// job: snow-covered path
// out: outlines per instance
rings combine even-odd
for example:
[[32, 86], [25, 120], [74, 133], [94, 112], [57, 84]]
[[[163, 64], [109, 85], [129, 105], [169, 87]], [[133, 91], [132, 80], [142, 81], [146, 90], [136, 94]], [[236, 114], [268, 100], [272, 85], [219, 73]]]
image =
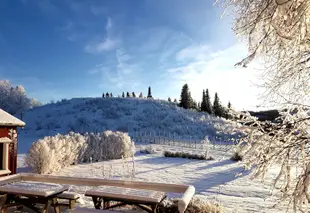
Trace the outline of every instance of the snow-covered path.
[[[178, 158], [166, 158], [160, 153], [148, 155], [137, 152], [135, 159], [135, 180], [153, 182], [188, 184], [194, 185], [196, 189], [196, 194], [201, 198], [209, 200], [215, 200], [219, 202], [231, 212], [285, 212], [285, 205], [280, 209], [272, 209], [271, 207], [275, 202], [268, 198], [270, 187], [262, 183], [258, 179], [252, 180], [250, 174], [244, 173], [239, 176], [235, 176], [242, 171], [242, 167], [239, 163], [229, 160], [225, 153], [217, 152], [215, 156], [215, 160], [209, 161], [193, 160]], [[112, 176], [114, 179], [130, 178], [125, 176], [131, 173], [132, 169], [132, 164], [131, 160], [126, 163], [121, 160], [110, 160], [112, 161], [99, 162], [88, 164], [83, 164], [69, 167], [53, 174], [66, 176], [107, 178]], [[155, 147], [159, 152], [168, 148], [159, 145]], [[85, 206], [93, 206], [89, 199], [85, 199]], [[268, 177], [273, 177], [276, 175], [270, 172]], [[174, 197], [181, 196], [176, 194], [171, 194], [170, 197]], [[267, 182], [271, 180], [271, 178], [267, 178]], [[77, 189], [82, 192], [85, 189]], [[22, 161], [18, 162], [22, 165]]]

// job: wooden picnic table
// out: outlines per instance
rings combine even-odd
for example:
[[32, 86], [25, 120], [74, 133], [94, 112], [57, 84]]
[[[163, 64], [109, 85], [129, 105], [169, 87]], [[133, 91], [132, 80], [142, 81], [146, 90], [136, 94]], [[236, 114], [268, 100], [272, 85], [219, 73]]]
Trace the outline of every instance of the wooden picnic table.
[[[5, 194], [7, 197], [5, 204], [2, 206], [1, 213], [6, 213], [8, 207], [15, 206], [20, 206], [22, 205], [27, 207], [36, 212], [41, 213], [47, 213], [50, 205], [53, 204], [56, 213], [60, 213], [60, 209], [57, 203], [57, 198], [56, 196], [69, 189], [68, 185], [62, 185], [58, 184], [46, 183], [27, 181], [21, 181], [19, 182], [15, 182], [3, 185], [0, 186], [0, 194]], [[43, 204], [43, 210], [36, 207], [37, 204]]]
[[[85, 191], [85, 196], [92, 197], [94, 205], [96, 209], [100, 209], [101, 207], [104, 209], [109, 209], [126, 205], [134, 205], [139, 207], [147, 212], [152, 213], [156, 213], [158, 206], [166, 197], [166, 193], [164, 192], [149, 190], [128, 188], [112, 186], [102, 186], [89, 190]], [[115, 201], [120, 203], [111, 205], [110, 201]]]

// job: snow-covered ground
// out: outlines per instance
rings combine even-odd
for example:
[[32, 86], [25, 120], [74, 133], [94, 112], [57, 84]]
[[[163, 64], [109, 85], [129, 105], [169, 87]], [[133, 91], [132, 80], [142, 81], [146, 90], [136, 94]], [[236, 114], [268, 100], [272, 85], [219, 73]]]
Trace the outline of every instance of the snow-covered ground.
[[[216, 159], [211, 161], [182, 159], [183, 158], [165, 158], [162, 154], [163, 150], [186, 151], [186, 148], [181, 148], [159, 145], [152, 145], [157, 152], [154, 154], [142, 154], [138, 151], [144, 148], [138, 144], [135, 159], [135, 180], [150, 182], [155, 182], [183, 184], [190, 184], [195, 186], [197, 196], [210, 201], [215, 200], [219, 202], [231, 212], [264, 212], [268, 213], [281, 212], [285, 212], [285, 206], [275, 208], [271, 208], [275, 201], [269, 198], [270, 186], [262, 183], [256, 179], [252, 180], [250, 175], [246, 172], [241, 175], [237, 176], [242, 170], [242, 165], [229, 159], [232, 153], [219, 150], [212, 152], [212, 156]], [[132, 167], [132, 162], [129, 158], [127, 163], [121, 160], [114, 160], [71, 166], [53, 174], [60, 175], [80, 177], [91, 177], [106, 178], [110, 177], [117, 179], [130, 178], [125, 176], [131, 173]], [[19, 171], [28, 171], [23, 164], [24, 155], [19, 155]], [[270, 183], [275, 174], [276, 170], [272, 170], [267, 176], [266, 182]], [[91, 199], [84, 198], [85, 204], [79, 204], [82, 206], [92, 207]], [[72, 189], [83, 193], [87, 188], [83, 187], [73, 187]], [[170, 194], [169, 197], [178, 197], [181, 195], [175, 194]]]
[[26, 124], [25, 128], [19, 131], [19, 138], [18, 153], [26, 153], [33, 142], [46, 136], [51, 136], [59, 133], [63, 134], [72, 131], [81, 133], [86, 132], [101, 132], [105, 130], [120, 131], [128, 132], [131, 137], [137, 132], [158, 133], [176, 136], [180, 136], [203, 139], [206, 136], [226, 136], [230, 137], [232, 133], [239, 131], [234, 122], [229, 121], [202, 113], [184, 109], [166, 101], [134, 98], [77, 98], [69, 100], [64, 100], [58, 103], [45, 105], [37, 108], [32, 109], [26, 112], [23, 118]]

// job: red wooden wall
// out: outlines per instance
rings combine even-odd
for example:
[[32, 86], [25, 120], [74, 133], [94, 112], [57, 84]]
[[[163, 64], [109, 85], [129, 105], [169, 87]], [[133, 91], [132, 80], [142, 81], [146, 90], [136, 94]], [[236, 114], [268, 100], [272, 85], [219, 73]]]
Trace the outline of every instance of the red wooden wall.
[[[17, 139], [14, 140], [16, 141], [11, 142], [9, 146], [9, 157], [8, 161], [9, 165], [9, 169], [11, 172], [11, 174], [16, 174], [17, 162]], [[16, 130], [17, 132], [17, 128], [15, 127], [0, 127], [0, 137], [6, 137], [10, 138], [9, 135], [9, 130], [12, 129]]]

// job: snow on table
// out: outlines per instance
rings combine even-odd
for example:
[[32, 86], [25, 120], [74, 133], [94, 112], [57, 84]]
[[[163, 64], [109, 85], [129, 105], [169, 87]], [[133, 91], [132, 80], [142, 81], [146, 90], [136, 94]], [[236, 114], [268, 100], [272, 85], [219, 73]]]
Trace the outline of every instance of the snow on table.
[[86, 191], [85, 194], [87, 196], [94, 196], [105, 197], [123, 199], [127, 199], [141, 201], [146, 201], [151, 202], [158, 203], [164, 198], [165, 194], [164, 192], [150, 190], [140, 189], [136, 189], [120, 187], [112, 186], [102, 186]]
[[58, 184], [47, 183], [28, 181], [19, 181], [21, 182], [16, 182], [8, 184], [2, 185], [0, 187], [0, 192], [2, 192], [12, 194], [29, 195], [45, 197], [52, 196], [52, 195], [60, 193], [69, 189], [70, 188], [66, 185], [62, 185]]

